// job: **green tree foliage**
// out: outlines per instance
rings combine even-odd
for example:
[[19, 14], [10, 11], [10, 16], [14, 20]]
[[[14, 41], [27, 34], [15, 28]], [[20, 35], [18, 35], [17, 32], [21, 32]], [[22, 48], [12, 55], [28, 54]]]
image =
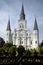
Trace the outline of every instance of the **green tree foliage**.
[[17, 57], [17, 62], [21, 65], [23, 56], [24, 56], [25, 50], [25, 48], [24, 47], [20, 45], [17, 49], [18, 54]]
[[31, 55], [33, 56], [37, 56], [38, 55], [38, 51], [35, 49], [30, 49]]
[[13, 46], [9, 48], [9, 51], [8, 51], [11, 56], [15, 56], [16, 54], [16, 46]]
[[[6, 45], [6, 42], [3, 46], [3, 47], [0, 48], [0, 59], [1, 57], [0, 62], [0, 63], [4, 64], [2, 63], [7, 64], [11, 64], [9, 63], [13, 64], [17, 65], [15, 64], [20, 65], [28, 64], [29, 65], [29, 61], [30, 63], [33, 62], [31, 63], [38, 62], [39, 61], [40, 63], [40, 59], [37, 60], [38, 57], [40, 57], [41, 54], [41, 57], [43, 57], [43, 46], [41, 44], [36, 51], [36, 49], [30, 49], [24, 50], [26, 49], [22, 46], [20, 45], [17, 49], [16, 45], [12, 45], [11, 43], [7, 43]], [[41, 62], [43, 62], [42, 58], [41, 60]], [[5, 60], [4, 58], [5, 56]], [[32, 57], [32, 58], [31, 59], [31, 57]], [[2, 60], [2, 58], [3, 58], [3, 59]], [[38, 56], [38, 55], [39, 55], [39, 56]]]
[[19, 55], [23, 55], [24, 51], [25, 53], [25, 48], [24, 47], [20, 45], [17, 50]]
[[6, 43], [2, 46], [5, 47], [10, 47], [14, 45], [10, 43]]
[[0, 47], [4, 47], [3, 46], [5, 42], [4, 39], [0, 37]]
[[25, 55], [27, 56], [30, 56], [31, 55], [31, 51], [29, 49], [25, 51]]
[[39, 55], [43, 55], [43, 46], [39, 46], [38, 49], [38, 53]]
[[14, 45], [10, 44], [12, 43], [6, 43], [3, 45], [3, 50], [4, 48], [5, 52], [8, 52], [9, 48]]
[[5, 52], [3, 48], [4, 47], [0, 48], [0, 57], [3, 56], [4, 56], [4, 52]]

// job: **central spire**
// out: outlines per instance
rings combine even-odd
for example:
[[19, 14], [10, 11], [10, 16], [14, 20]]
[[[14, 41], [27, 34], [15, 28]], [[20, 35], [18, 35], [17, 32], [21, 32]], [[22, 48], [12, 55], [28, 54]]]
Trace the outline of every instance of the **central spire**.
[[22, 7], [20, 15], [20, 20], [24, 20], [25, 18], [24, 7], [22, 3]]

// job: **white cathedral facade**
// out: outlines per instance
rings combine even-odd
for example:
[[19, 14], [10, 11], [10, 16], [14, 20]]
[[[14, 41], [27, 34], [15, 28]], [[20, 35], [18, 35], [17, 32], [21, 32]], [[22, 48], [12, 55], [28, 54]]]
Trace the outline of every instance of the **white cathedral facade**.
[[4, 42], [9, 43], [14, 43], [12, 44], [17, 46], [17, 47], [21, 45], [26, 49], [34, 49], [35, 47], [35, 49], [38, 47], [39, 43], [39, 31], [36, 18], [35, 19], [33, 32], [30, 31], [27, 27], [27, 22], [25, 18], [24, 8], [22, 4], [21, 14], [20, 12], [20, 18], [18, 22], [18, 28], [16, 30], [15, 28], [12, 36], [10, 25], [10, 20], [8, 20], [8, 23], [6, 31], [6, 41]]

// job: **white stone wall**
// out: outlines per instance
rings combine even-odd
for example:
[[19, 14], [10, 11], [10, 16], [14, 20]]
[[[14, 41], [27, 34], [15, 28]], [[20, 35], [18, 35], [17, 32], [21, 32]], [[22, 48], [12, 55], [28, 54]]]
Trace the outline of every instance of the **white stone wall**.
[[27, 49], [30, 49], [31, 45], [31, 35], [30, 30], [27, 30]]
[[37, 48], [39, 43], [39, 32], [36, 30], [33, 31], [33, 35], [32, 39], [33, 37], [32, 44], [32, 48]]
[[[25, 49], [29, 49], [28, 48], [30, 49], [31, 41], [31, 35], [29, 34], [31, 34], [29, 30], [23, 30], [21, 31], [16, 29], [16, 31], [17, 37], [16, 35], [15, 37], [15, 32], [14, 30], [13, 39], [13, 45], [17, 45], [17, 47], [20, 45], [20, 36], [22, 38], [21, 42], [24, 42], [22, 43], [21, 44], [21, 45], [25, 47]], [[14, 38], [16, 37], [16, 39]], [[21, 36], [21, 34], [22, 34], [22, 35]]]
[[[23, 28], [21, 29], [26, 29], [27, 27], [27, 21], [26, 20], [22, 20], [18, 22], [18, 28], [20, 29]], [[21, 26], [21, 27], [20, 28], [20, 26]]]
[[12, 36], [11, 31], [6, 31], [6, 41], [4, 42], [8, 43], [12, 43]]
[[[27, 29], [27, 30], [26, 29], [20, 31], [19, 29], [18, 30], [16, 29], [16, 33], [14, 29], [14, 33], [13, 33], [13, 36], [11, 37], [11, 32], [9, 31], [6, 32], [6, 43], [9, 43], [10, 42], [11, 43], [13, 41], [13, 45], [17, 45], [17, 47], [20, 45], [20, 36], [23, 39], [21, 40], [23, 43], [21, 45], [25, 47], [25, 49], [31, 49], [32, 48], [33, 49], [33, 48], [37, 48], [38, 47], [38, 43], [39, 43], [39, 32], [36, 30], [36, 31], [33, 31], [33, 33], [31, 33], [31, 31]], [[37, 43], [34, 42], [37, 41]], [[12, 37], [14, 37], [12, 38]], [[22, 34], [22, 35], [21, 34]], [[12, 40], [13, 39], [13, 40]], [[32, 44], [31, 44], [32, 43]]]

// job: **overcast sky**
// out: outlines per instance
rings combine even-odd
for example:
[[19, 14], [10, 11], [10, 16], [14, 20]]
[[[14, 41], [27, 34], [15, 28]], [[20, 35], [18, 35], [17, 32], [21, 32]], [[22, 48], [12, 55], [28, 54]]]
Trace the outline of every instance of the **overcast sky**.
[[5, 36], [7, 35], [5, 35], [8, 21], [8, 20], [10, 16], [10, 22], [12, 31], [13, 33], [14, 29], [18, 27], [18, 21], [20, 17], [21, 7], [23, 2], [24, 8], [24, 9], [26, 17], [27, 23], [27, 27], [32, 31], [33, 31], [34, 23], [35, 18], [36, 16], [38, 26], [39, 28], [39, 40], [42, 41], [43, 39], [43, 0], [0, 0], [0, 37], [4, 38], [5, 40]]

